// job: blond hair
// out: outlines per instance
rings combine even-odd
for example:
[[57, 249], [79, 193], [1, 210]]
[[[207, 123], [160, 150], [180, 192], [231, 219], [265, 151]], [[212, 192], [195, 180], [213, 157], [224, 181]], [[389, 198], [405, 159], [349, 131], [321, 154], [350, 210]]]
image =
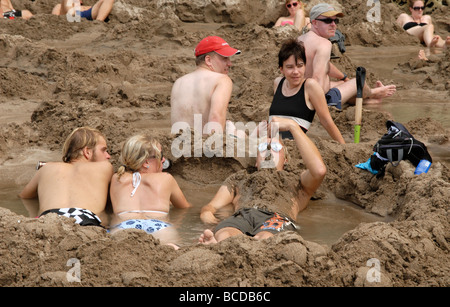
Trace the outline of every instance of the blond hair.
[[80, 127], [72, 131], [65, 141], [62, 151], [62, 161], [68, 163], [79, 158], [82, 154], [82, 149], [86, 147], [90, 149], [94, 149], [98, 142], [100, 137], [105, 138], [103, 134], [98, 130], [93, 128], [87, 127]]
[[116, 173], [118, 174], [119, 178], [127, 171], [135, 172], [139, 170], [143, 165], [148, 158], [153, 157], [157, 159], [161, 159], [162, 155], [158, 147], [159, 142], [154, 138], [149, 136], [143, 135], [136, 135], [131, 137], [123, 144], [121, 154], [119, 160], [121, 164]]

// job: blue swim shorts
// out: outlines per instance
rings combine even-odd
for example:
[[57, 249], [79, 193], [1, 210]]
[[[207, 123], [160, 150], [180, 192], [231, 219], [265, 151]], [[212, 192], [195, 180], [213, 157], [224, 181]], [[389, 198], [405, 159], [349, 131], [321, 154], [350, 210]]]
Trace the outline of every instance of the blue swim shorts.
[[86, 19], [91, 21], [93, 20], [92, 15], [92, 7], [87, 10], [83, 11], [80, 12], [80, 16], [83, 18], [87, 18]]
[[329, 106], [336, 106], [340, 111], [342, 108], [341, 103], [341, 99], [342, 97], [340, 91], [336, 88], [332, 88], [325, 94], [326, 98], [328, 107]]
[[138, 229], [143, 230], [150, 234], [154, 233], [158, 231], [171, 226], [171, 224], [155, 219], [131, 219], [122, 222], [119, 224], [114, 226], [113, 228], [124, 229]]

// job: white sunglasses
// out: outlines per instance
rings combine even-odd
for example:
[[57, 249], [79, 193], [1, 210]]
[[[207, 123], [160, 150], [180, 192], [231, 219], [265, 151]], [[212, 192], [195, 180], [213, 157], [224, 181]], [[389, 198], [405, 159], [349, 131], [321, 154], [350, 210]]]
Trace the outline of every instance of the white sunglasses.
[[258, 151], [262, 152], [268, 150], [272, 150], [275, 152], [280, 152], [283, 147], [284, 146], [277, 142], [271, 142], [269, 145], [267, 142], [263, 142], [258, 145]]

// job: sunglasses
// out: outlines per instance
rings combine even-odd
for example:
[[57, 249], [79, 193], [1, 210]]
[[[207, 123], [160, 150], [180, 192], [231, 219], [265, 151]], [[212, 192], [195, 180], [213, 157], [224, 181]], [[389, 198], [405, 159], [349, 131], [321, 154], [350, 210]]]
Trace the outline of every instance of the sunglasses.
[[413, 7], [413, 10], [417, 11], [422, 10], [422, 12], [425, 8], [425, 6], [420, 6], [422, 7]]
[[275, 142], [269, 143], [265, 142], [258, 144], [258, 151], [261, 152], [268, 150], [272, 150], [275, 152], [280, 152], [283, 147], [284, 146], [279, 143]]
[[297, 7], [298, 3], [299, 2], [295, 2], [291, 4], [287, 4], [287, 6], [286, 4], [287, 8], [291, 8], [293, 5], [293, 7]]
[[338, 18], [334, 19], [330, 18], [325, 18], [327, 19], [316, 19], [316, 20], [324, 22], [326, 24], [331, 24], [333, 21], [336, 25], [339, 24], [339, 20]]

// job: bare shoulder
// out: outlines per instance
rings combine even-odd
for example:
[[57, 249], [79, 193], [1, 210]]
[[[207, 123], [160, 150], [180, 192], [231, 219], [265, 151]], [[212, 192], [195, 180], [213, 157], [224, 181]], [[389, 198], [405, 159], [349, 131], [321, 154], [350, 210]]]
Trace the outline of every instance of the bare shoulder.
[[155, 182], [163, 184], [168, 184], [172, 183], [175, 179], [174, 178], [170, 173], [165, 172], [161, 172], [159, 173], [155, 173], [143, 174], [143, 178], [148, 181], [151, 182]]
[[[317, 91], [318, 89], [322, 89], [322, 88], [316, 79], [312, 78], [307, 78], [305, 81], [305, 89], [308, 91]], [[323, 90], [322, 91], [323, 93]]]
[[113, 169], [113, 167], [111, 163], [110, 164], [109, 160], [104, 160], [106, 161], [101, 161], [93, 162], [94, 164], [95, 162], [97, 166], [108, 169]]
[[90, 163], [86, 165], [88, 168], [96, 171], [100, 171], [107, 175], [112, 176], [113, 174], [114, 169], [112, 165], [109, 161], [99, 161], [97, 162], [87, 162]]
[[190, 74], [190, 78], [191, 78], [190, 82], [204, 82], [205, 80], [209, 83], [231, 82], [231, 78], [228, 75], [213, 71], [209, 70], [202, 69], [202, 70], [197, 69], [197, 70]]
[[217, 79], [221, 81], [219, 82], [232, 82], [231, 78], [226, 74], [219, 73], [215, 72], [211, 72], [214, 73]]
[[67, 172], [72, 168], [72, 164], [63, 162], [47, 162], [39, 169], [38, 173], [43, 175], [50, 174], [51, 177], [55, 173], [62, 173]]
[[432, 22], [432, 18], [431, 15], [424, 15], [423, 18], [424, 21], [428, 23], [431, 23]]
[[233, 84], [233, 83], [231, 79], [228, 75], [214, 72], [214, 74], [216, 74], [214, 79], [212, 79], [216, 88], [220, 88], [222, 89], [227, 88], [231, 95], [231, 92]]
[[331, 48], [332, 43], [327, 39], [316, 34], [312, 31], [307, 32], [309, 33], [304, 34], [299, 37], [299, 40], [303, 42], [306, 49], [306, 45], [310, 49], [318, 50], [324, 47], [327, 47]]
[[194, 77], [193, 76], [194, 72], [193, 72], [186, 74], [182, 76], [175, 80], [173, 87], [175, 87], [180, 84], [184, 82], [185, 80], [189, 80]]
[[318, 44], [323, 47], [324, 46], [330, 47], [331, 49], [332, 44], [330, 40], [323, 37], [318, 36], [316, 40], [317, 44]]
[[56, 168], [61, 167], [66, 165], [70, 165], [70, 164], [63, 162], [45, 162], [45, 163], [41, 168], [40, 170], [48, 169], [52, 168]]
[[404, 13], [402, 13], [402, 15], [401, 13], [397, 19], [397, 23], [399, 23], [401, 25], [407, 21], [411, 20], [412, 19], [408, 14]]

